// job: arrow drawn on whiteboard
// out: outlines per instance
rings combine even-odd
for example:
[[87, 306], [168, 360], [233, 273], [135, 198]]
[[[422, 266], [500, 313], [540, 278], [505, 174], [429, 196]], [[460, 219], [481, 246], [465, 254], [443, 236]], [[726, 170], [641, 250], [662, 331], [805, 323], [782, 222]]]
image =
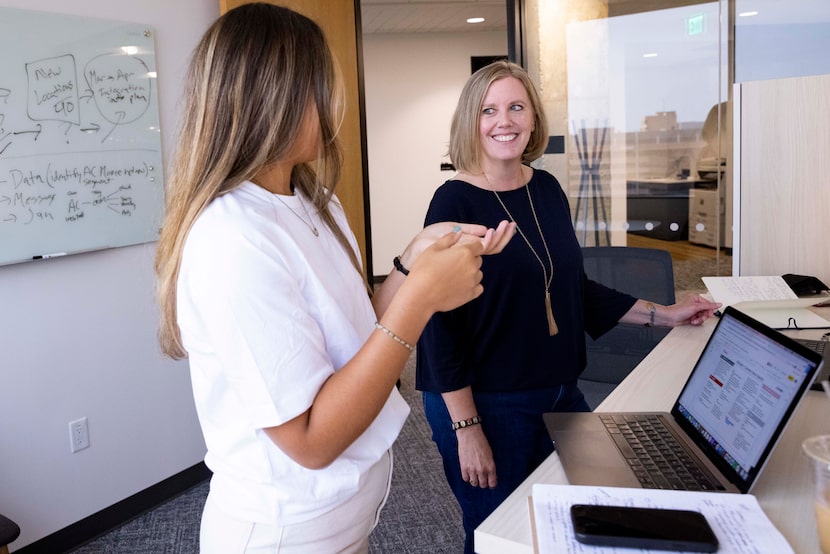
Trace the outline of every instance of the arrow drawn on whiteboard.
[[35, 134], [34, 140], [37, 141], [39, 136], [42, 131], [42, 124], [38, 123], [35, 130], [19, 131], [13, 133], [16, 137], [16, 135], [27, 134]]
[[101, 142], [103, 143], [114, 131], [117, 126], [125, 119], [127, 115], [125, 111], [116, 111], [115, 113], [117, 117], [117, 121], [114, 123], [113, 127], [106, 136], [104, 136]]
[[5, 151], [12, 143], [12, 141], [8, 141], [4, 146], [3, 142], [11, 135], [11, 133], [7, 133], [1, 137], [0, 138], [0, 155], [2, 155]]
[[82, 127], [79, 131], [90, 133], [96, 132], [100, 131], [100, 127], [101, 126], [96, 123], [91, 123], [86, 127]]
[[9, 216], [2, 220], [5, 222], [9, 222], [10, 221], [14, 223], [17, 219], [17, 216], [13, 214], [9, 214]]

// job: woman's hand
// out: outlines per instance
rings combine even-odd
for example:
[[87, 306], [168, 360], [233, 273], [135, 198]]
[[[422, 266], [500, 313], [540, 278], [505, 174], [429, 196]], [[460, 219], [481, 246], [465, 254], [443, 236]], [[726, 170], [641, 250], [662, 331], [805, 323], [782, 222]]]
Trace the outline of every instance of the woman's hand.
[[708, 319], [713, 316], [715, 311], [721, 307], [720, 303], [710, 301], [697, 294], [693, 294], [686, 297], [679, 302], [667, 308], [673, 321], [673, 326], [688, 325], [700, 325]]
[[427, 307], [431, 313], [450, 310], [464, 304], [477, 297], [483, 292], [481, 267], [484, 245], [481, 240], [462, 240], [463, 233], [460, 229], [442, 236], [420, 254], [410, 268], [410, 273], [405, 282], [407, 296], [422, 307]]
[[[415, 236], [400, 258], [402, 265], [410, 271], [417, 268], [416, 273], [406, 278], [398, 271], [392, 271], [378, 291], [371, 298], [378, 320], [384, 315], [393, 297], [405, 281], [409, 290], [419, 282], [428, 293], [438, 293], [437, 305], [441, 307], [436, 311], [445, 311], [461, 305], [481, 294], [480, 255], [499, 254], [515, 233], [516, 225], [503, 220], [496, 229], [489, 229], [485, 226], [450, 222], [436, 223], [425, 228]], [[466, 274], [451, 266], [452, 262], [461, 265], [465, 256], [469, 256], [468, 262], [473, 263], [477, 279], [472, 290], [468, 290], [466, 295], [457, 296], [457, 291], [448, 290], [447, 285], [463, 288], [469, 284], [457, 278]], [[414, 298], [409, 299], [410, 308], [430, 308], [424, 302], [423, 292], [419, 290]], [[435, 246], [433, 254], [435, 258], [431, 261], [419, 263], [422, 253]], [[452, 259], [451, 252], [441, 252], [448, 249], [459, 250], [457, 258]], [[433, 312], [429, 312], [426, 317], [431, 316]]]
[[496, 229], [488, 228], [482, 225], [450, 222], [441, 222], [427, 226], [414, 237], [401, 256], [401, 262], [406, 268], [411, 268], [420, 254], [437, 240], [449, 233], [460, 229], [461, 237], [460, 243], [465, 244], [478, 241], [483, 245], [482, 255], [499, 254], [516, 232], [516, 224], [503, 220]]
[[497, 477], [496, 468], [491, 449], [480, 425], [476, 425], [471, 427], [463, 428], [456, 431], [458, 442], [458, 452], [462, 479], [472, 487], [493, 488], [497, 486]]

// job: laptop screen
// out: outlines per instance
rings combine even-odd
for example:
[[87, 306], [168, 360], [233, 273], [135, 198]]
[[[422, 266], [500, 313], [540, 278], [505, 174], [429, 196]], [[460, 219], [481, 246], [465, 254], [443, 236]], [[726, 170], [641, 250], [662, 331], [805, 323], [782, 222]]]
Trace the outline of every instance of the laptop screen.
[[726, 308], [672, 411], [674, 416], [712, 460], [744, 493], [748, 491], [782, 432], [788, 420], [813, 378], [822, 358], [801, 345], [733, 308]]

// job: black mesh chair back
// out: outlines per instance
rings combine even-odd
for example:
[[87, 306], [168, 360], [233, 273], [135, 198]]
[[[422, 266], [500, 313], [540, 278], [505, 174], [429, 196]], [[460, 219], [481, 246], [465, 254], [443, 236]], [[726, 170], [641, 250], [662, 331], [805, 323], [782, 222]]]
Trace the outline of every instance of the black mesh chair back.
[[[636, 297], [664, 305], [675, 304], [675, 287], [671, 255], [666, 250], [632, 247], [587, 247], [582, 250], [586, 275], [593, 280]], [[619, 384], [671, 329], [627, 324], [618, 324], [615, 328], [596, 340], [591, 339], [586, 333], [587, 365], [579, 381], [579, 385], [592, 409]]]

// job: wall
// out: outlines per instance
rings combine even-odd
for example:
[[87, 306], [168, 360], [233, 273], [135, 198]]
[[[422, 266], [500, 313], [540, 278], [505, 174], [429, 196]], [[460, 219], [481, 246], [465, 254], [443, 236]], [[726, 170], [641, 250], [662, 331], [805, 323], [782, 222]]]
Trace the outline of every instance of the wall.
[[449, 161], [447, 153], [451, 118], [462, 87], [470, 75], [470, 56], [507, 55], [506, 31], [452, 34], [364, 35], [363, 42], [373, 261], [375, 275], [385, 275], [391, 270], [393, 257], [401, 252], [415, 233], [422, 228], [425, 214], [434, 189], [455, 174], [451, 171], [440, 171], [440, 163]]
[[[176, 363], [161, 357], [155, 336], [157, 322], [152, 265], [154, 243], [0, 267], [0, 360], [0, 445], [0, 511], [20, 524], [23, 531], [11, 550], [18, 549], [78, 521], [203, 460], [204, 445], [193, 405], [186, 362]], [[171, 159], [182, 75], [192, 48], [219, 11], [217, 0], [144, 0], [135, 3], [124, 0], [0, 0], [0, 7], [20, 8], [141, 23], [155, 27], [162, 143], [166, 162]], [[68, 421], [88, 417], [91, 447], [70, 454]]]
[[739, 164], [735, 181], [740, 187], [736, 192], [740, 201], [736, 215], [740, 231], [737, 235], [735, 261], [738, 275], [779, 275], [789, 273], [815, 276], [825, 283], [830, 283], [830, 249], [826, 246], [830, 228], [827, 211], [830, 206], [830, 187], [826, 186], [830, 165], [827, 153], [830, 149], [830, 75], [812, 76], [745, 82], [736, 91], [736, 126], [740, 131]]

